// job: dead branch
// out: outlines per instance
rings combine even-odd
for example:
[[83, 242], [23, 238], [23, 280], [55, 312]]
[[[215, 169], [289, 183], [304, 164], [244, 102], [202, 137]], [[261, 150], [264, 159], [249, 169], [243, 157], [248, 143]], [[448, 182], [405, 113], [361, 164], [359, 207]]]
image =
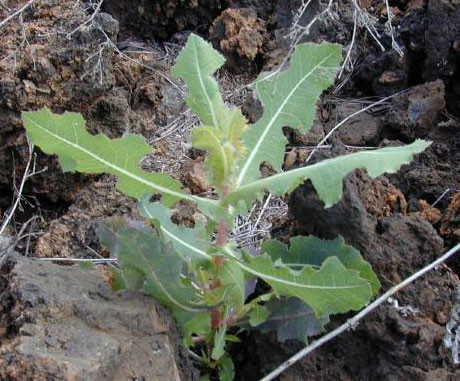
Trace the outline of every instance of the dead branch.
[[104, 0], [100, 0], [94, 8], [94, 10], [90, 18], [88, 19], [70, 32], [66, 35], [67, 40], [68, 39], [71, 39], [72, 35], [81, 29], [85, 26], [93, 22], [93, 21], [97, 15], [98, 15]]
[[37, 0], [29, 0], [27, 3], [7, 17], [2, 21], [0, 23], [0, 28], [7, 24], [10, 21], [14, 18], [18, 16], [28, 8], [34, 4]]

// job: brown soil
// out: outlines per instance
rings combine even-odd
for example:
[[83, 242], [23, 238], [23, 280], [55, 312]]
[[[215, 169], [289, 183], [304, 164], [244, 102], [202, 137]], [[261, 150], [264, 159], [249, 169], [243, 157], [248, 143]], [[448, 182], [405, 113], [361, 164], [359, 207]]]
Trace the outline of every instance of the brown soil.
[[[20, 121], [20, 111], [49, 107], [58, 113], [65, 110], [82, 112], [92, 133], [103, 132], [114, 138], [128, 132], [142, 133], [157, 150], [141, 164], [152, 171], [166, 171], [184, 182], [191, 192], [199, 194], [210, 190], [202, 175], [203, 152], [189, 149], [189, 132], [197, 120], [185, 110], [183, 85], [170, 77], [170, 67], [190, 30], [206, 36], [228, 57], [227, 67], [218, 74], [228, 101], [241, 106], [252, 123], [260, 116], [261, 107], [246, 90], [239, 90], [262, 70], [269, 70], [283, 61], [290, 49], [285, 37], [301, 0], [197, 0], [143, 1], [105, 0], [101, 14], [92, 23], [66, 36], [89, 17], [86, 2], [38, 0], [22, 14], [0, 28], [0, 212], [9, 209], [13, 195], [13, 181], [18, 186], [28, 158], [25, 134]], [[330, 138], [330, 148], [317, 151], [312, 162], [368, 146], [398, 145], [422, 138], [434, 141], [430, 148], [396, 174], [372, 180], [360, 170], [346, 178], [343, 200], [326, 211], [309, 183], [302, 185], [289, 199], [289, 215], [279, 219], [272, 235], [285, 240], [297, 234], [313, 234], [328, 238], [340, 235], [359, 250], [372, 265], [386, 289], [423, 267], [460, 239], [460, 4], [458, 0], [419, 0], [390, 2], [395, 18], [395, 41], [402, 47], [403, 58], [391, 46], [391, 38], [384, 33], [387, 12], [382, 1], [367, 0], [360, 3], [376, 17], [375, 26], [385, 51], [363, 30], [359, 30], [350, 56], [354, 66], [352, 76], [342, 76], [335, 89], [322, 98], [314, 127], [307, 136], [287, 129], [290, 145], [285, 164], [286, 169], [302, 165], [314, 145], [341, 120], [366, 105], [377, 96], [386, 96], [411, 87], [371, 112], [363, 113], [346, 123]], [[281, 380], [435, 380], [458, 380], [460, 374], [444, 344], [445, 327], [458, 300], [460, 260], [454, 259], [396, 295], [392, 303], [381, 307], [355, 328], [300, 362], [281, 376]], [[46, 172], [29, 178], [24, 191], [27, 200], [15, 218], [18, 226], [38, 209], [50, 209], [51, 220], [45, 212], [38, 239], [32, 238], [33, 251], [26, 254], [42, 257], [91, 257], [100, 250], [94, 232], [100, 218], [115, 215], [138, 217], [134, 202], [115, 191], [113, 178], [61, 173], [57, 160], [36, 150], [36, 171], [48, 167]], [[253, 380], [264, 375], [302, 347], [298, 342], [277, 343], [274, 336], [251, 333], [233, 348], [238, 380]], [[18, 369], [25, 366], [23, 354], [12, 351], [12, 344], [27, 340], [26, 331], [22, 332], [23, 302], [9, 284], [13, 276], [9, 271], [0, 277], [0, 336], [2, 353], [8, 353], [10, 366], [0, 361], [0, 379], [25, 379]], [[332, 11], [336, 18], [315, 23], [305, 41], [329, 41], [349, 45], [353, 34], [353, 8], [351, 2], [335, 2]], [[315, 0], [299, 22], [306, 26], [324, 6]], [[195, 212], [188, 204], [174, 218], [193, 225]], [[27, 1], [0, 1], [0, 21], [9, 14], [2, 4], [13, 9]], [[43, 364], [33, 356], [30, 372], [43, 372]], [[57, 364], [55, 377], [72, 371]], [[344, 320], [340, 316], [328, 326], [329, 330]]]

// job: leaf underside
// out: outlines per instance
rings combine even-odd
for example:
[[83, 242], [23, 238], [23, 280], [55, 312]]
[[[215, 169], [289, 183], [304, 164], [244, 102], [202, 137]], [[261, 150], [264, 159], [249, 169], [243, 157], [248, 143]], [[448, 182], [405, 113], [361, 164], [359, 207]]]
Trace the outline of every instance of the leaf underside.
[[193, 288], [182, 284], [181, 279], [184, 263], [183, 259], [173, 250], [172, 246], [166, 245], [154, 230], [141, 223], [132, 222], [121, 219], [114, 219], [102, 225], [99, 230], [99, 236], [102, 244], [110, 249], [111, 253], [117, 257], [120, 268], [120, 274], [128, 288], [141, 288], [166, 306], [170, 307], [175, 315], [181, 316], [185, 315], [190, 316], [204, 312], [206, 309], [193, 303], [195, 292]]
[[283, 300], [275, 299], [268, 302], [264, 307], [271, 311], [271, 314], [266, 321], [254, 328], [264, 333], [274, 330], [277, 334], [278, 341], [283, 342], [290, 339], [294, 339], [306, 342], [308, 337], [320, 334], [324, 329], [324, 327], [329, 321], [328, 317], [317, 318], [313, 310], [301, 300], [297, 298], [291, 298]]

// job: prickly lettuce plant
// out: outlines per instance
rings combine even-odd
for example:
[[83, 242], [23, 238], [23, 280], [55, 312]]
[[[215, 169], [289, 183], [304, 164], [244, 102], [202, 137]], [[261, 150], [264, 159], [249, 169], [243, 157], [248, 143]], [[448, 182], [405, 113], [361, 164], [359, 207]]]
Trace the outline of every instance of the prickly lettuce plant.
[[[308, 132], [314, 118], [316, 102], [323, 91], [332, 85], [341, 60], [341, 46], [331, 44], [305, 44], [297, 46], [287, 70], [262, 76], [252, 85], [264, 107], [262, 118], [250, 126], [239, 109], [226, 106], [213, 75], [224, 63], [223, 57], [201, 38], [192, 34], [173, 68], [173, 75], [186, 82], [189, 93], [187, 104], [200, 117], [202, 125], [192, 131], [192, 144], [207, 151], [206, 167], [208, 176], [218, 195], [216, 199], [198, 197], [184, 192], [180, 183], [165, 173], [147, 173], [140, 169], [139, 162], [152, 149], [141, 136], [130, 134], [111, 140], [101, 134], [94, 136], [87, 132], [82, 116], [75, 113], [53, 114], [48, 109], [23, 113], [23, 121], [31, 140], [46, 153], [58, 155], [63, 170], [90, 173], [110, 173], [118, 177], [118, 190], [139, 200], [140, 213], [150, 221], [150, 225], [126, 220], [113, 220], [100, 228], [100, 240], [118, 259], [119, 267], [114, 285], [118, 288], [142, 289], [170, 308], [183, 332], [184, 343], [200, 355], [203, 364], [217, 372], [221, 380], [232, 380], [234, 372], [232, 361], [226, 352], [226, 342], [238, 341], [237, 329], [259, 329], [264, 332], [274, 330], [280, 340], [293, 339], [303, 340], [322, 331], [330, 315], [361, 309], [379, 290], [379, 282], [369, 264], [340, 238], [328, 242], [314, 237], [293, 237], [288, 245], [273, 240], [263, 243], [261, 255], [254, 256], [241, 249], [229, 238], [235, 216], [244, 213], [267, 191], [281, 196], [287, 193], [309, 178], [327, 208], [342, 198], [342, 179], [356, 168], [365, 168], [371, 177], [396, 170], [428, 146], [428, 142], [418, 140], [409, 145], [355, 153], [285, 172], [281, 168], [287, 141], [282, 132], [283, 125]], [[193, 229], [173, 224], [171, 207], [181, 198], [196, 203], [197, 207], [207, 218], [208, 224], [197, 224]], [[267, 292], [248, 297], [248, 284], [252, 279], [262, 279], [269, 287]], [[279, 174], [261, 179], [259, 168], [263, 162], [270, 163]], [[159, 202], [151, 202], [153, 194]]]

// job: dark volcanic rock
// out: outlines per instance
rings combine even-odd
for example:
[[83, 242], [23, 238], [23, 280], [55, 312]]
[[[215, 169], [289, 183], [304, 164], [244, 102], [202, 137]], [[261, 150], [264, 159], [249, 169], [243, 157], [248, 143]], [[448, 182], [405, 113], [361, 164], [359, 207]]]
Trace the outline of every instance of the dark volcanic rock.
[[136, 0], [131, 1], [121, 0], [108, 0], [104, 2], [103, 10], [107, 12], [120, 21], [121, 33], [124, 38], [129, 37], [138, 37], [151, 40], [163, 40], [171, 36], [177, 32], [185, 30], [197, 30], [201, 32], [206, 32], [208, 27], [223, 8], [224, 4], [224, 0], [187, 0], [183, 1], [173, 0], [154, 0], [150, 1]]
[[[452, 355], [444, 346], [445, 325], [448, 321], [460, 282], [457, 276], [446, 266], [441, 266], [394, 296], [390, 303], [381, 306], [366, 317], [356, 328], [341, 335], [317, 350], [283, 373], [279, 380], [302, 380], [308, 375], [308, 380], [424, 380], [457, 380], [460, 374], [458, 368], [453, 364]], [[344, 195], [341, 202], [326, 210], [310, 185], [304, 185], [297, 189], [290, 200], [290, 212], [294, 220], [290, 235], [303, 234], [314, 234], [327, 239], [341, 234], [348, 243], [359, 249], [378, 275], [385, 290], [418, 270], [439, 256], [442, 251], [442, 241], [428, 222], [417, 215], [406, 215], [404, 198], [398, 190], [382, 177], [372, 181], [363, 171], [358, 171], [344, 179]], [[300, 343], [293, 341], [277, 344], [275, 335], [261, 335], [256, 333], [251, 335], [236, 355], [238, 367], [239, 380], [251, 380], [264, 375], [302, 348]], [[336, 317], [329, 326], [330, 330], [342, 323], [344, 317]], [[244, 356], [251, 356], [251, 362], [243, 362]]]
[[[343, 197], [338, 203], [327, 209], [323, 209], [323, 204], [312, 187], [308, 185], [303, 185], [294, 192], [290, 201], [290, 211], [295, 221], [295, 227], [296, 233], [306, 235], [313, 234], [323, 238], [331, 238], [341, 235], [351, 245], [357, 248], [370, 261], [383, 284], [389, 286], [412, 274], [413, 270], [420, 268], [434, 260], [441, 253], [443, 242], [430, 223], [416, 215], [404, 215], [405, 200], [398, 190], [383, 178], [372, 180], [362, 171], [358, 171], [345, 179]], [[377, 211], [384, 211], [387, 207], [387, 215], [377, 215]]]
[[[359, 146], [368, 145], [376, 145], [380, 140], [380, 134], [382, 127], [382, 121], [380, 117], [365, 112], [357, 115], [345, 123], [334, 133], [333, 138], [340, 140], [343, 144]], [[356, 102], [345, 102], [347, 101], [338, 103], [336, 107], [333, 109], [329, 118], [329, 122], [325, 128], [325, 133], [329, 133], [336, 125], [338, 121], [342, 121], [354, 113], [362, 109], [362, 106]], [[317, 139], [316, 144], [320, 141]]]
[[432, 80], [444, 77], [451, 77], [458, 68], [458, 59], [454, 52], [454, 42], [460, 38], [460, 3], [456, 0], [429, 0], [427, 8], [427, 26], [424, 34], [426, 42], [425, 50], [426, 56], [424, 71], [424, 76], [426, 80]]
[[392, 99], [389, 112], [385, 116], [385, 122], [389, 129], [397, 133], [399, 138], [406, 140], [411, 140], [426, 137], [431, 130], [435, 128], [439, 119], [441, 112], [445, 110], [446, 103], [444, 99], [445, 93], [444, 83], [440, 80], [432, 82], [428, 82], [422, 85], [416, 86], [409, 91], [398, 95]]
[[[337, 380], [341, 381], [364, 380], [402, 381], [406, 380], [427, 381], [432, 380], [453, 381], [458, 380], [460, 374], [458, 368], [452, 363], [451, 354], [443, 345], [445, 330], [444, 326], [448, 319], [459, 283], [458, 277], [448, 268], [443, 267], [431, 273], [399, 293], [392, 303], [385, 304], [369, 315], [353, 330], [348, 331], [318, 349], [281, 374], [279, 380], [284, 381], [305, 380], [322, 381]], [[237, 363], [247, 356], [252, 360], [245, 362], [246, 367], [237, 367], [237, 379], [247, 381], [257, 379], [263, 376], [304, 347], [300, 342], [288, 341], [282, 345], [278, 343], [275, 335], [263, 335], [255, 333], [246, 340], [244, 348], [240, 348], [236, 355]], [[332, 329], [341, 322], [337, 321], [328, 327]]]
[[[400, 171], [396, 174], [389, 175], [389, 179], [407, 196], [409, 204], [414, 205], [418, 204], [418, 200], [423, 199], [432, 204], [436, 200], [448, 189], [456, 190], [460, 189], [460, 124], [453, 120], [443, 123], [439, 123], [424, 139], [434, 142], [424, 152], [416, 156], [414, 160], [408, 165], [403, 166]], [[438, 206], [447, 206], [448, 202], [446, 197]]]
[[14, 255], [0, 274], [0, 380], [127, 380], [139, 379], [162, 380], [193, 380], [197, 378], [180, 347], [178, 335], [170, 314], [150, 297], [140, 293], [127, 292], [114, 294], [97, 269], [85, 269], [75, 266], [69, 267], [31, 260]]
[[[71, 39], [66, 39], [66, 33], [56, 33], [56, 30], [72, 30], [75, 24], [80, 23], [85, 15], [81, 7], [69, 2], [62, 2], [58, 5], [53, 2], [42, 2], [33, 17], [24, 19], [24, 27], [31, 30], [40, 30], [30, 36], [26, 49], [13, 52], [17, 47], [16, 19], [2, 29], [2, 54], [14, 53], [14, 70], [11, 60], [5, 59], [0, 60], [0, 189], [13, 187], [12, 179], [21, 179], [28, 156], [25, 131], [22, 125], [20, 112], [25, 111], [32, 111], [45, 107], [51, 108], [54, 112], [71, 111], [80, 111], [110, 90], [115, 83], [112, 61], [115, 53], [110, 49], [101, 49], [100, 54], [92, 55], [95, 51], [99, 51], [107, 36], [116, 42], [118, 30], [118, 22], [107, 14], [100, 14], [97, 20], [105, 35], [97, 28], [82, 28], [74, 33]], [[63, 174], [60, 170], [57, 161], [54, 157], [38, 154], [35, 164], [37, 170], [48, 168], [47, 172], [31, 177], [28, 182], [26, 192], [45, 197], [53, 202], [64, 201], [71, 202], [89, 178], [80, 174]]]

